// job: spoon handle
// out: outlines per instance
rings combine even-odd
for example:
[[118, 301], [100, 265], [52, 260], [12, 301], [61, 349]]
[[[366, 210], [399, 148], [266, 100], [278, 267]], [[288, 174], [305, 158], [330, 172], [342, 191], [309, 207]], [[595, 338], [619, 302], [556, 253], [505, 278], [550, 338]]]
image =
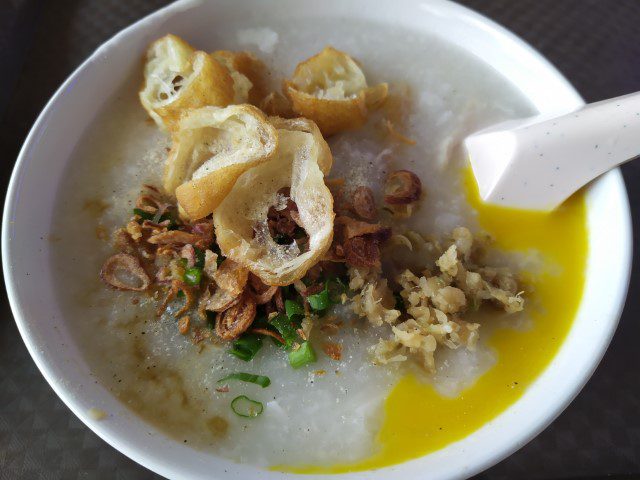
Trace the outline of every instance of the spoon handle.
[[[493, 156], [492, 162], [474, 166], [483, 199], [488, 202], [523, 208], [546, 210], [553, 209], [581, 187], [608, 170], [639, 156], [640, 152], [640, 92], [590, 104], [575, 112], [550, 118], [533, 117], [528, 119], [508, 122], [492, 127], [468, 138], [466, 143], [473, 163], [482, 160], [478, 155]], [[484, 178], [484, 194], [477, 167], [493, 169]], [[474, 144], [474, 137], [482, 138], [482, 142]]]

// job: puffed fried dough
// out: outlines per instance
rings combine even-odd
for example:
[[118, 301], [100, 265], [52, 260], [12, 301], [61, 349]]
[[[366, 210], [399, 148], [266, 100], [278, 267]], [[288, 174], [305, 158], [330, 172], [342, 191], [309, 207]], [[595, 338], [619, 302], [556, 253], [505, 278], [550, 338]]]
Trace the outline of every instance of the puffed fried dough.
[[174, 129], [183, 109], [195, 108], [207, 105], [225, 106], [233, 102], [234, 98], [233, 80], [226, 68], [204, 52], [198, 51], [178, 37], [170, 34], [163, 37], [151, 44], [148, 50], [144, 71], [145, 80], [139, 96], [143, 106], [161, 129]]
[[234, 63], [234, 56], [233, 52], [225, 51], [216, 51], [211, 54], [213, 59], [226, 68], [233, 81], [234, 97], [233, 104], [243, 104], [248, 102], [249, 93], [253, 86], [252, 82], [243, 74], [236, 69]]
[[322, 52], [308, 59], [297, 66], [291, 79], [283, 81], [283, 90], [291, 100], [294, 112], [315, 121], [324, 135], [327, 136], [341, 131], [359, 128], [365, 123], [369, 109], [376, 108], [385, 100], [387, 92], [387, 84], [383, 83], [373, 87], [368, 87], [364, 74], [356, 62], [348, 54], [327, 46]]
[[268, 86], [268, 74], [267, 69], [263, 62], [250, 52], [244, 51], [235, 52], [223, 50], [219, 50], [210, 54], [215, 58], [229, 68], [239, 73], [248, 79], [251, 83], [251, 87], [248, 91], [248, 102], [258, 107], [267, 94]]
[[171, 194], [175, 192], [181, 210], [192, 220], [204, 217], [212, 212], [230, 191], [238, 177], [246, 170], [269, 159], [277, 148], [277, 132], [261, 111], [250, 105], [232, 105], [224, 108], [216, 107], [203, 107], [186, 111], [179, 122], [178, 130], [172, 133], [172, 146], [167, 159], [164, 177], [164, 189]]
[[[330, 152], [324, 140], [312, 123], [305, 119], [291, 120], [271, 119], [278, 129], [278, 149], [271, 159], [245, 172], [213, 214], [218, 244], [225, 255], [246, 267], [268, 285], [287, 285], [304, 276], [308, 270], [320, 260], [331, 245], [333, 233], [333, 197], [324, 182], [324, 175], [320, 164], [329, 165], [332, 161], [320, 158]], [[303, 253], [292, 251], [290, 246], [277, 245], [270, 235], [267, 224], [267, 215], [270, 207], [278, 203], [278, 192], [285, 187], [290, 187], [290, 197], [296, 203], [302, 226], [309, 237], [309, 250]]]
[[329, 147], [317, 125], [309, 119], [300, 117], [291, 119], [286, 119], [274, 116], [269, 118], [269, 122], [278, 130], [298, 131], [312, 134], [313, 142], [311, 142], [311, 155], [317, 158], [317, 162], [323, 174], [328, 175], [331, 169], [333, 158]]

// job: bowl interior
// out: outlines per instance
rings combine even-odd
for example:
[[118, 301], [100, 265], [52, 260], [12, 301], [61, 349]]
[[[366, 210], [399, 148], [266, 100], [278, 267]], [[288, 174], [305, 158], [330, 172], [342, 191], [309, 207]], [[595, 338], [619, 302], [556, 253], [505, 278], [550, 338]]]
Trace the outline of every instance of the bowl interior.
[[[239, 25], [272, 16], [274, 7], [293, 21], [299, 17], [355, 18], [395, 25], [443, 37], [487, 63], [511, 83], [542, 113], [571, 111], [583, 104], [579, 96], [555, 69], [520, 40], [488, 20], [460, 6], [442, 0], [412, 1], [403, 3], [329, 0], [312, 4], [288, 0], [269, 2], [245, 0], [241, 8], [232, 0], [204, 2], [186, 0], [175, 3], [128, 28], [101, 47], [63, 84], [36, 122], [22, 150], [10, 184], [3, 222], [3, 260], [10, 303], [28, 350], [55, 391], [83, 422], [116, 448], [148, 468], [171, 478], [247, 478], [257, 475], [255, 467], [240, 465], [178, 444], [131, 413], [101, 385], [95, 383], [57, 303], [54, 284], [60, 280], [52, 269], [49, 231], [63, 173], [81, 136], [100, 110], [140, 64], [141, 56], [149, 42], [169, 31], [189, 38], [194, 44], [208, 45], [215, 24]], [[596, 367], [614, 331], [624, 302], [630, 267], [631, 234], [628, 203], [620, 172], [612, 171], [590, 185], [587, 196], [589, 240], [589, 253], [584, 297], [572, 329], [553, 362], [516, 404], [472, 435], [430, 455], [375, 473], [356, 473], [344, 475], [349, 478], [396, 478], [417, 476], [428, 470], [434, 479], [471, 474], [489, 466], [523, 445], [547, 425], [574, 397]], [[98, 422], [87, 413], [94, 406], [114, 414], [107, 422]], [[260, 478], [281, 478], [283, 473], [259, 471]]]

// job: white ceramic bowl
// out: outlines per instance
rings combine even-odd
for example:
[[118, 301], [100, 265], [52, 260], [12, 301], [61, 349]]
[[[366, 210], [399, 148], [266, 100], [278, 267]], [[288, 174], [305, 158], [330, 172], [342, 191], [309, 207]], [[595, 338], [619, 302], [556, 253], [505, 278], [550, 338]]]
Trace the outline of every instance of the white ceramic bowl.
[[[2, 241], [5, 277], [11, 306], [23, 339], [43, 375], [66, 404], [88, 426], [111, 445], [144, 466], [167, 477], [179, 479], [249, 478], [280, 479], [287, 475], [238, 464], [178, 444], [131, 413], [102, 386], [95, 383], [60, 311], [52, 285], [59, 280], [51, 267], [48, 235], [53, 217], [52, 211], [63, 172], [76, 144], [103, 104], [121, 85], [132, 68], [138, 68], [141, 55], [150, 41], [168, 32], [186, 35], [206, 46], [207, 33], [219, 22], [235, 22], [250, 8], [258, 16], [261, 9], [278, 8], [283, 16], [332, 16], [366, 19], [408, 27], [442, 36], [491, 65], [518, 88], [541, 112], [568, 111], [584, 103], [572, 87], [548, 62], [518, 38], [482, 16], [445, 0], [388, 2], [367, 0], [304, 2], [298, 0], [256, 1], [215, 0], [208, 2], [181, 0], [125, 29], [102, 46], [67, 79], [47, 105], [31, 131], [20, 154], [9, 187], [4, 214]], [[496, 463], [528, 442], [565, 408], [592, 374], [610, 341], [624, 303], [631, 264], [631, 234], [628, 202], [619, 170], [604, 175], [590, 186], [587, 197], [588, 210], [589, 250], [585, 294], [571, 331], [552, 363], [513, 406], [470, 436], [430, 455], [380, 471], [349, 474], [343, 478], [395, 479], [418, 478], [457, 478], [471, 475]], [[113, 414], [107, 421], [95, 421], [87, 412], [92, 407], [99, 407]]]

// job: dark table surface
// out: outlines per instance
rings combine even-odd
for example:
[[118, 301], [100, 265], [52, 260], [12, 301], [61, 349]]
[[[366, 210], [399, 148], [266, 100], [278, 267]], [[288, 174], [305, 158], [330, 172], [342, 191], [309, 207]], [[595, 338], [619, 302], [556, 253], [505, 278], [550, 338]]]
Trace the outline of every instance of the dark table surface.
[[[617, 332], [611, 346], [595, 374], [583, 391], [561, 416], [539, 436], [519, 451], [477, 477], [483, 479], [561, 479], [609, 476], [621, 478], [640, 478], [640, 379], [638, 374], [640, 330], [640, 273], [636, 255], [628, 300]], [[21, 144], [41, 108], [65, 77], [104, 40], [144, 15], [169, 2], [160, 0], [0, 0], [0, 179], [5, 187]], [[0, 479], [138, 479], [159, 478], [110, 447], [84, 426], [55, 395], [36, 368], [18, 334], [3, 288], [0, 300]], [[640, 90], [640, 43], [637, 35], [640, 22], [640, 0], [463, 0], [465, 4], [503, 24], [537, 48], [568, 77], [588, 102]], [[622, 167], [635, 219], [640, 213], [640, 190], [636, 191], [640, 176], [640, 162]], [[637, 223], [634, 227], [634, 239], [638, 234]]]

